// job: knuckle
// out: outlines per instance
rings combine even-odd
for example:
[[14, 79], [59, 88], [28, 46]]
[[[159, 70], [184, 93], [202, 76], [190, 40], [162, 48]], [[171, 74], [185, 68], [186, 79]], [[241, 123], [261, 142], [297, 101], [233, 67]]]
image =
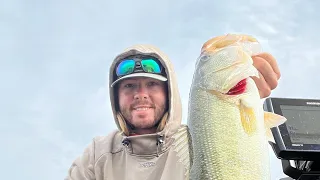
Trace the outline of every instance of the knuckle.
[[264, 85], [260, 87], [260, 92], [262, 93], [259, 95], [263, 98], [264, 98], [270, 95], [271, 94], [271, 90], [269, 86], [265, 83], [264, 84]]
[[271, 95], [271, 90], [264, 90], [266, 91], [262, 91], [262, 98], [265, 98]]
[[271, 95], [271, 90], [269, 90], [269, 91], [265, 93], [265, 97], [267, 97]]
[[269, 86], [271, 90], [275, 89], [278, 85], [278, 81], [274, 78], [270, 81]]
[[259, 57], [254, 57], [253, 60], [254, 63], [252, 64], [258, 69], [259, 69], [263, 68], [267, 66], [267, 62], [263, 59]]
[[278, 72], [277, 75], [278, 81], [281, 77], [281, 72]]
[[257, 56], [260, 57], [264, 59], [264, 60], [273, 61], [276, 59], [274, 57], [271, 53], [265, 52], [262, 53]]

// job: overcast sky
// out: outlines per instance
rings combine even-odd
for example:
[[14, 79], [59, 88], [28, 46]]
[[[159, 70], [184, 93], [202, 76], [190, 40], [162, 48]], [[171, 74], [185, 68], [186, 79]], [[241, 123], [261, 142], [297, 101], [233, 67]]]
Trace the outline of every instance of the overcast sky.
[[[156, 45], [169, 55], [173, 62], [178, 78], [181, 95], [184, 106], [184, 123], [186, 123], [186, 115], [188, 94], [195, 62], [203, 42], [214, 36], [229, 33], [244, 33], [253, 35], [259, 39], [265, 51], [270, 52], [277, 58], [282, 74], [278, 87], [270, 96], [294, 98], [320, 98], [319, 90], [320, 80], [318, 73], [320, 68], [320, 38], [319, 13], [320, 1], [286, 0], [227, 0], [223, 1], [211, 0], [166, 0], [158, 1], [138, 0], [132, 1], [98, 0], [92, 1], [76, 0], [31, 0], [27, 1], [11, 0], [9, 1], [0, 1], [0, 118], [0, 139], [1, 143], [0, 158], [1, 179], [55, 180], [64, 178], [73, 160], [82, 153], [84, 149], [94, 136], [107, 134], [115, 128], [108, 99], [107, 78], [109, 66], [115, 55], [128, 46], [139, 43], [147, 43]], [[280, 162], [271, 151], [272, 179], [284, 177]]]

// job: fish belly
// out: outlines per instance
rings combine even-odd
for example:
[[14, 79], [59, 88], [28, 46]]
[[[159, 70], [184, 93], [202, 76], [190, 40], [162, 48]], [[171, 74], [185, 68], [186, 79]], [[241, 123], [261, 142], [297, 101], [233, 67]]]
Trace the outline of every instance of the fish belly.
[[193, 148], [193, 165], [191, 169], [191, 175], [190, 179], [197, 180], [270, 180], [268, 146], [263, 123], [263, 114], [262, 109], [257, 108], [257, 131], [252, 135], [248, 136], [242, 127], [239, 108], [234, 104], [225, 101], [205, 91], [194, 88], [190, 92], [188, 124], [192, 138]]

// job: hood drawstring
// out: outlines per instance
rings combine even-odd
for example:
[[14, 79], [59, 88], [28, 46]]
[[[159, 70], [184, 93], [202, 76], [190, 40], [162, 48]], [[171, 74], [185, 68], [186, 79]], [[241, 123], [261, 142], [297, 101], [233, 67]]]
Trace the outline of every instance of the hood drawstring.
[[157, 157], [159, 157], [159, 153], [161, 146], [164, 142], [164, 140], [163, 135], [159, 135], [157, 138], [157, 144], [156, 142], [157, 148]]

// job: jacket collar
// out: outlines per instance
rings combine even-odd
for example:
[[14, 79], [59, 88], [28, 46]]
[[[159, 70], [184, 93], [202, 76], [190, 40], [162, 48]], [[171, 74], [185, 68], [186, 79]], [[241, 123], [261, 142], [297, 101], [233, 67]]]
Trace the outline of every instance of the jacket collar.
[[131, 136], [123, 136], [122, 140], [122, 144], [125, 148], [126, 151], [130, 154], [140, 156], [158, 156], [164, 152], [169, 147], [172, 142], [171, 138], [165, 138], [165, 136], [159, 133], [154, 133], [156, 134], [137, 135]]

